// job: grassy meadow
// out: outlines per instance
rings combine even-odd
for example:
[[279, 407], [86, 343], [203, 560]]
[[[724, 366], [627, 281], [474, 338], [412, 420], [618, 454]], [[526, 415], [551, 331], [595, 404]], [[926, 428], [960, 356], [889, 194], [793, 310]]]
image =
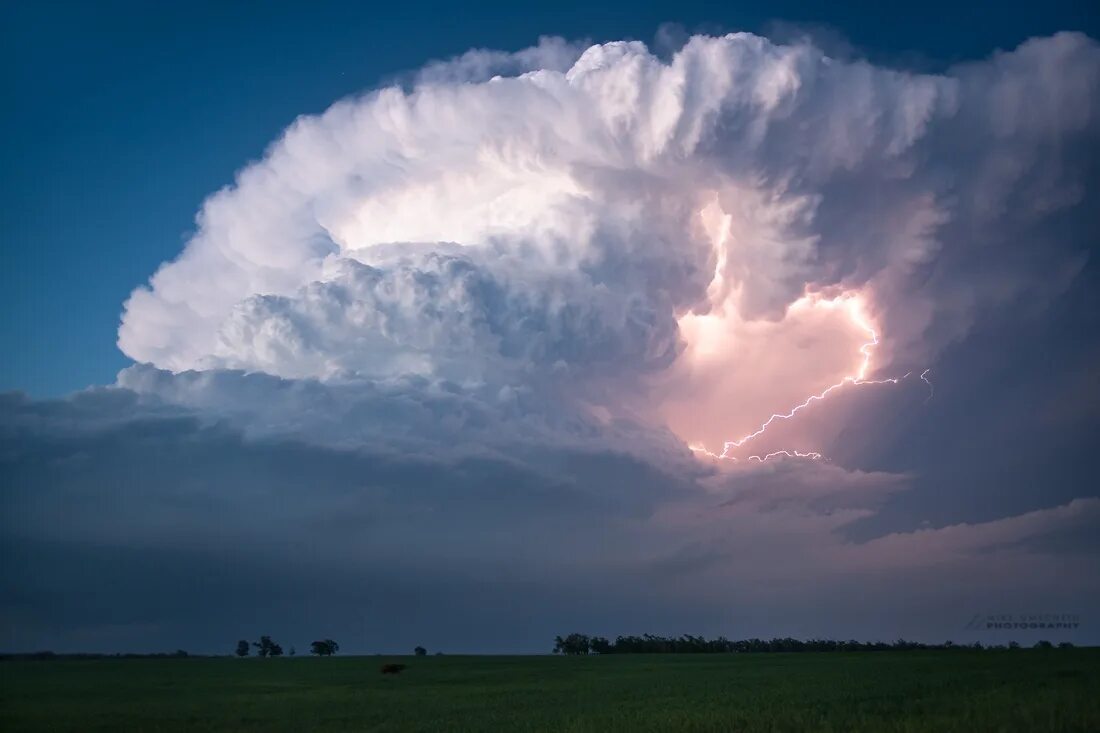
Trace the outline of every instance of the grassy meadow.
[[[599, 657], [501, 656], [364, 657], [249, 659], [221, 658], [0, 661], [0, 731], [406, 731], [874, 731], [1100, 731], [1100, 649], [991, 651], [682, 655], [615, 655]], [[378, 672], [385, 662], [402, 662], [409, 667], [397, 677]]]

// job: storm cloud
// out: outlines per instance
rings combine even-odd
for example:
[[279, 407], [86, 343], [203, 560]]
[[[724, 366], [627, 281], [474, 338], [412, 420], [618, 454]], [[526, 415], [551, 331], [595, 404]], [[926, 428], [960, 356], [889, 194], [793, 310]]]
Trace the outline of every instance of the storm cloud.
[[[1097, 422], [1094, 349], [1059, 340], [1057, 368], [1028, 362], [1017, 339], [1046, 332], [1070, 305], [1089, 313], [1100, 92], [1100, 44], [1067, 32], [930, 75], [831, 58], [807, 41], [784, 46], [750, 34], [692, 38], [665, 60], [635, 41], [587, 46], [549, 38], [522, 52], [473, 51], [298, 121], [230, 186], [206, 199], [186, 247], [126, 301], [117, 343], [134, 362], [110, 385], [53, 400], [0, 398], [0, 467], [4, 481], [5, 647], [99, 649], [181, 646], [220, 651], [241, 635], [328, 633], [352, 651], [430, 648], [539, 651], [553, 634], [569, 630], [822, 636], [958, 638], [975, 612], [1100, 612], [1099, 498], [1066, 455], [1065, 437]], [[1051, 441], [1035, 440], [1038, 483], [1004, 479], [985, 450], [998, 428], [1040, 413]], [[752, 441], [758, 457], [792, 449], [820, 458], [705, 457], [834, 383], [846, 386]], [[1027, 394], [989, 390], [995, 362], [1044, 384]], [[942, 490], [976, 474], [981, 511]], [[934, 394], [916, 375], [953, 364]]]

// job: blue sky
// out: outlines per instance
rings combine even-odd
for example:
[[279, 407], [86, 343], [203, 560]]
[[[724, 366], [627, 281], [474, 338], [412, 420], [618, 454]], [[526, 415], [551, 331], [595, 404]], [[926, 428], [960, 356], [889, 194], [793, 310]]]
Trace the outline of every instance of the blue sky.
[[334, 100], [375, 86], [401, 72], [478, 46], [510, 50], [532, 45], [541, 34], [600, 41], [632, 37], [651, 42], [662, 23], [678, 23], [688, 30], [785, 32], [777, 23], [814, 26], [826, 45], [840, 50], [843, 39], [872, 59], [905, 66], [934, 69], [956, 60], [983, 57], [996, 47], [1010, 48], [1029, 36], [1067, 29], [1095, 31], [1097, 15], [1080, 2], [997, 4], [922, 3], [902, 11], [878, 2], [810, 3], [691, 2], [670, 3], [452, 3], [136, 3], [6, 2], [0, 10], [0, 49], [6, 111], [0, 121], [4, 144], [0, 182], [5, 207], [0, 224], [0, 338], [8, 353], [0, 363], [0, 387], [46, 397], [109, 381], [129, 362], [114, 345], [122, 302], [161, 263], [179, 253], [203, 198], [225, 185], [244, 163], [257, 157], [295, 116], [322, 111]]

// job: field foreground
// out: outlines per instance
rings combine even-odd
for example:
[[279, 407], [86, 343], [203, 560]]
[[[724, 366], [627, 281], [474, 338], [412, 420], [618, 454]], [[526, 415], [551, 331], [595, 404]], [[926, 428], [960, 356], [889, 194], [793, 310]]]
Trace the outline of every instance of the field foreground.
[[[626, 655], [582, 658], [445, 656], [420, 658], [371, 657], [254, 659], [210, 658], [0, 662], [0, 729], [7, 731], [183, 731], [407, 731], [669, 731], [995, 731], [1100, 731], [1100, 649], [994, 651], [688, 655]], [[409, 665], [399, 676], [380, 675], [381, 664], [395, 661]]]

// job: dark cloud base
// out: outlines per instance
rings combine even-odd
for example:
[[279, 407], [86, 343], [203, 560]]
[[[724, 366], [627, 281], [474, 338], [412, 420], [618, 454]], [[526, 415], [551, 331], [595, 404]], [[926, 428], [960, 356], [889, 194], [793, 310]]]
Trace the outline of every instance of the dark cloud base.
[[[836, 533], [904, 486], [904, 478], [794, 462], [730, 475], [702, 470], [679, 476], [635, 455], [598, 448], [541, 450], [503, 458], [482, 452], [439, 459], [397, 454], [382, 443], [338, 450], [287, 437], [249, 437], [229, 419], [216, 419], [115, 387], [44, 402], [9, 394], [0, 401], [0, 473], [3, 477], [2, 613], [4, 650], [133, 651], [186, 648], [194, 652], [223, 652], [238, 638], [267, 633], [302, 647], [316, 634], [337, 637], [349, 652], [401, 652], [417, 644], [448, 651], [543, 652], [552, 635], [575, 627], [608, 634], [644, 632], [941, 639], [974, 637], [960, 627], [973, 612], [1080, 612], [1098, 608], [1095, 582], [1081, 582], [1097, 568], [1095, 547], [1066, 540], [1092, 535], [1098, 513], [1090, 508], [989, 537], [978, 524], [976, 540], [896, 535], [901, 551], [840, 540]], [[1052, 562], [1063, 575], [1056, 584], [1041, 580]], [[940, 546], [925, 563], [909, 555]], [[868, 561], [881, 554], [896, 559], [884, 565]], [[1087, 623], [1073, 639], [1092, 638]]]

